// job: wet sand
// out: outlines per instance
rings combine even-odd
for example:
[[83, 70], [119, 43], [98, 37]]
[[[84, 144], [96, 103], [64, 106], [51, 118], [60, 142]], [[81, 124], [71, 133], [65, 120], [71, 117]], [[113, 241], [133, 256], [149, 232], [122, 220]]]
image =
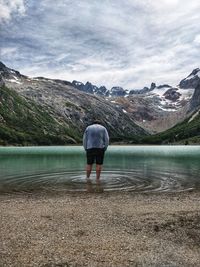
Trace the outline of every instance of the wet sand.
[[157, 267], [181, 267], [200, 266], [200, 192], [165, 193], [149, 194], [138, 194], [121, 192], [115, 193], [108, 192], [100, 193], [95, 192], [91, 193], [24, 193], [0, 195], [0, 267], [24, 267], [35, 266], [48, 267], [83, 266], [100, 267], [119, 266], [144, 267], [148, 266]]

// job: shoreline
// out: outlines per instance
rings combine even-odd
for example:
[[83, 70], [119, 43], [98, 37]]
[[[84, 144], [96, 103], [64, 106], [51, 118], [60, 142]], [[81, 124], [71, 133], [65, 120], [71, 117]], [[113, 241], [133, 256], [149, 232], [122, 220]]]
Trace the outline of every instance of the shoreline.
[[200, 191], [175, 192], [158, 193], [110, 192], [96, 193], [79, 192], [75, 193], [57, 192], [52, 193], [48, 192], [0, 194], [0, 212], [1, 216], [0, 225], [0, 266], [23, 267], [39, 266], [43, 267], [88, 266], [95, 267], [124, 266], [159, 267], [200, 266]]

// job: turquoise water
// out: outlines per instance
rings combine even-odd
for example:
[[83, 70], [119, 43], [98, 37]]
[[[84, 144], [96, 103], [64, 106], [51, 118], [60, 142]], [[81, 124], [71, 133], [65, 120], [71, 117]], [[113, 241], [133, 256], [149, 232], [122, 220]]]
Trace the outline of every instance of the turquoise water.
[[[110, 146], [106, 153], [103, 171], [101, 178], [101, 188], [105, 191], [111, 191], [162, 192], [167, 191], [174, 192], [200, 188], [200, 146]], [[33, 192], [37, 190], [56, 191], [83, 191], [88, 190], [88, 185], [85, 178], [85, 153], [82, 147], [76, 146], [67, 146], [63, 147], [0, 147], [0, 193], [11, 192], [22, 192], [24, 191]], [[92, 184], [95, 188], [95, 172], [91, 176]]]

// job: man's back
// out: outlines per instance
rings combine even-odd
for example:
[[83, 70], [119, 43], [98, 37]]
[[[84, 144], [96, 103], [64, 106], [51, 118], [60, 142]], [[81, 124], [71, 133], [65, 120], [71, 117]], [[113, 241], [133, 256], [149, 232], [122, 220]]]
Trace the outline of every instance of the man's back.
[[92, 124], [86, 128], [83, 139], [83, 144], [85, 149], [98, 148], [108, 149], [107, 148], [109, 142], [109, 138], [108, 133], [105, 127], [99, 124]]

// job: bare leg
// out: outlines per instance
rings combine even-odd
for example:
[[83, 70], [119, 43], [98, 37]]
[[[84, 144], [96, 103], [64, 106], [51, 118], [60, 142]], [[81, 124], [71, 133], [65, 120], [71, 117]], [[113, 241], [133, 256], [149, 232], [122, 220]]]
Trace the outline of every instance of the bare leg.
[[102, 165], [100, 165], [96, 164], [96, 179], [98, 183], [100, 179], [100, 175], [102, 170]]
[[90, 176], [92, 169], [92, 165], [87, 165], [86, 168], [86, 174], [88, 180], [90, 177]]

